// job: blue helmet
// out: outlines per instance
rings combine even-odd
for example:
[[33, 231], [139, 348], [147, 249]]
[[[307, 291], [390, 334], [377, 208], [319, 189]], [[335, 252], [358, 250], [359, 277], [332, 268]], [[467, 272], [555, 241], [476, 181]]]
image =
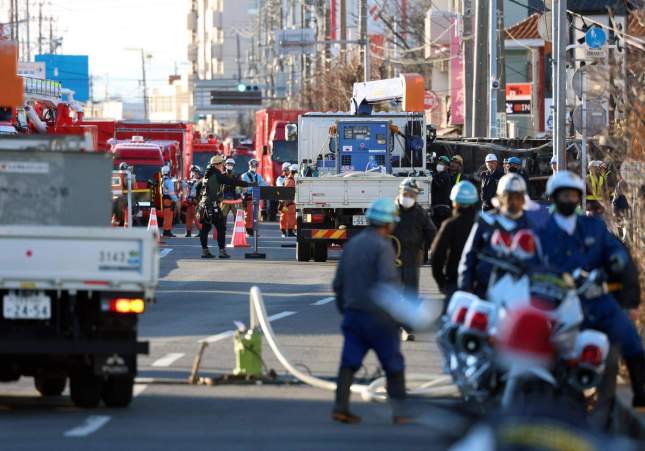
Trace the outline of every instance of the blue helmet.
[[471, 182], [467, 181], [462, 181], [453, 186], [450, 194], [450, 198], [452, 202], [458, 205], [475, 205], [478, 201], [478, 193], [476, 188]]
[[373, 202], [367, 211], [366, 216], [371, 225], [381, 226], [399, 222], [399, 210], [393, 199], [387, 198], [380, 198]]
[[522, 162], [520, 158], [518, 157], [513, 156], [508, 159], [508, 164], [513, 164], [520, 165], [521, 167]]

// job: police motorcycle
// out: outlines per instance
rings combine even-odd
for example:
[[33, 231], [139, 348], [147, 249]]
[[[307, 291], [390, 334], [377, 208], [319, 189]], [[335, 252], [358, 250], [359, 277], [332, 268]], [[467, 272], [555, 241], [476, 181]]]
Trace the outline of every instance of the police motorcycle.
[[509, 408], [528, 392], [548, 393], [565, 395], [584, 405], [586, 393], [600, 382], [608, 352], [609, 344], [606, 335], [592, 330], [580, 330], [583, 317], [579, 294], [602, 288], [602, 276], [598, 271], [588, 274], [578, 270], [574, 277], [539, 268], [533, 263], [539, 251], [539, 241], [530, 230], [520, 230], [513, 236], [501, 230], [496, 230], [491, 237], [493, 254], [478, 256], [493, 266], [486, 300], [471, 293], [457, 291], [451, 299], [438, 334], [438, 341], [444, 357], [444, 366], [466, 400], [482, 403], [501, 403], [502, 407]]

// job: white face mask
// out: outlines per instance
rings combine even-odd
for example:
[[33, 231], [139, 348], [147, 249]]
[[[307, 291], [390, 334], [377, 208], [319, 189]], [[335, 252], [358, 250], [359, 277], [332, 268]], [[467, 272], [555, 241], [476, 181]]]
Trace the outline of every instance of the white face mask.
[[404, 208], [410, 208], [415, 205], [415, 199], [409, 197], [401, 196], [399, 198], [399, 204]]
[[437, 172], [443, 172], [445, 170], [445, 166], [441, 164], [438, 164], [436, 167]]
[[232, 165], [227, 165], [226, 168], [227, 170], [232, 171], [234, 168], [234, 166]]

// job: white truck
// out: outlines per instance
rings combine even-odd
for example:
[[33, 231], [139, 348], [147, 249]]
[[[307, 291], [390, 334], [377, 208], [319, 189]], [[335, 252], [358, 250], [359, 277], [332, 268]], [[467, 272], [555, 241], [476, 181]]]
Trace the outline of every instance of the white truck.
[[2, 306], [0, 318], [0, 382], [16, 381], [22, 376], [33, 377], [38, 391], [44, 396], [61, 395], [69, 379], [71, 397], [76, 406], [96, 407], [101, 400], [109, 407], [124, 407], [130, 404], [137, 368], [137, 354], [148, 353], [148, 343], [139, 341], [137, 334], [138, 315], [144, 312], [146, 303], [154, 300], [159, 274], [159, 253], [156, 237], [148, 230], [109, 227], [111, 162], [106, 155], [69, 151], [69, 142], [65, 140], [65, 151], [51, 150], [60, 147], [61, 138], [38, 137], [37, 150], [30, 147], [30, 138], [1, 138], [0, 143], [0, 298]]
[[300, 116], [298, 124], [298, 157], [300, 164], [314, 170], [305, 173], [313, 176], [299, 176], [296, 181], [295, 200], [297, 212], [297, 261], [326, 261], [329, 244], [342, 244], [367, 225], [364, 212], [375, 199], [383, 197], [395, 198], [398, 193], [399, 186], [406, 176], [415, 178], [423, 190], [418, 199], [419, 206], [430, 207], [430, 178], [426, 173], [426, 126], [424, 112], [396, 112], [392, 113], [377, 113], [361, 116], [348, 113], [308, 113]]

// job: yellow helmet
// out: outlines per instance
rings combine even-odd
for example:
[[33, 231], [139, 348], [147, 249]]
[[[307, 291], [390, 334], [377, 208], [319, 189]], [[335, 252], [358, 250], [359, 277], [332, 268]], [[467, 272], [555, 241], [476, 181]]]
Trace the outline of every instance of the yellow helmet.
[[226, 158], [222, 155], [219, 155], [219, 154], [212, 157], [209, 162], [210, 165], [217, 165], [222, 164], [225, 162]]

